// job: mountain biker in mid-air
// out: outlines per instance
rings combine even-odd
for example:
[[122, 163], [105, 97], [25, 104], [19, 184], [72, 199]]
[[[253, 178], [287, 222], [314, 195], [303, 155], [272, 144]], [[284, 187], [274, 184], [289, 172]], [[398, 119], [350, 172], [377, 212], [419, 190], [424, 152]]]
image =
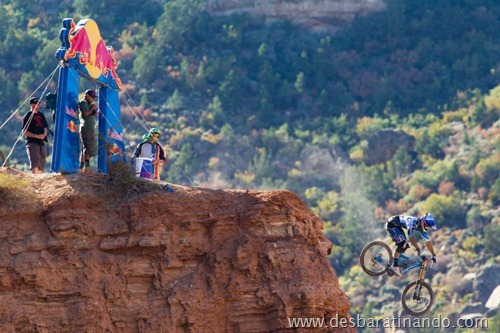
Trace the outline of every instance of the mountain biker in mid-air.
[[403, 253], [410, 247], [403, 229], [407, 229], [411, 244], [414, 246], [417, 251], [419, 258], [421, 255], [421, 250], [414, 235], [414, 231], [418, 231], [421, 235], [432, 256], [431, 260], [436, 264], [436, 255], [428, 234], [426, 230], [429, 228], [436, 229], [436, 224], [432, 214], [426, 212], [421, 218], [410, 216], [400, 215], [396, 215], [389, 218], [386, 224], [386, 228], [392, 239], [396, 243], [397, 247], [394, 253], [394, 261], [390, 268], [393, 273], [398, 276], [401, 276], [401, 273], [398, 260], [401, 253]]

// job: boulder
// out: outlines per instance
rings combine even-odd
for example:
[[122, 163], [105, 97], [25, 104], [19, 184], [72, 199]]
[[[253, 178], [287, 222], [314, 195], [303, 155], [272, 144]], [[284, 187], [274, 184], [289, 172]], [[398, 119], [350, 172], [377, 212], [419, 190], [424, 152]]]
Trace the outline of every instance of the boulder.
[[486, 303], [492, 293], [498, 285], [500, 273], [500, 264], [491, 263], [484, 266], [478, 270], [476, 278], [473, 283], [473, 300], [478, 301], [486, 305]]
[[[448, 276], [453, 277], [457, 277], [456, 282], [452, 284], [452, 289], [453, 291], [461, 296], [473, 292], [473, 283], [476, 276], [476, 274], [474, 273], [468, 273], [464, 275], [463, 274], [457, 275], [448, 274]], [[461, 278], [459, 277], [462, 276]]]
[[498, 306], [497, 308], [491, 309], [486, 312], [484, 316], [486, 318], [492, 318], [496, 316], [500, 313], [500, 309]]
[[499, 307], [500, 305], [500, 285], [498, 285], [491, 294], [487, 301], [485, 305], [487, 309], [494, 309]]

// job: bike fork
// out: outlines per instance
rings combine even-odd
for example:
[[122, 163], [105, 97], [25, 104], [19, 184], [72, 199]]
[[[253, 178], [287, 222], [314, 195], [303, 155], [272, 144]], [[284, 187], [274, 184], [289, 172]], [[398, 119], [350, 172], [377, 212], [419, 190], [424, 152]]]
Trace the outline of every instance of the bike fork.
[[416, 282], [415, 289], [413, 293], [413, 300], [418, 301], [420, 300], [421, 282], [423, 282], [426, 275], [428, 260], [424, 260], [421, 265], [418, 278]]
[[420, 281], [417, 281], [416, 286], [415, 284], [415, 289], [413, 293], [412, 299], [416, 301], [419, 301], [420, 299], [420, 294], [421, 286]]

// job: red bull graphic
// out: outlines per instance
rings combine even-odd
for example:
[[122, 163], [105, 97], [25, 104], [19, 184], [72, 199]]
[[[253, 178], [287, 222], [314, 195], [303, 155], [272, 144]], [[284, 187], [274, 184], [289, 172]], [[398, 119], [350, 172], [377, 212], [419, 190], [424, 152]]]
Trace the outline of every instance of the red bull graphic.
[[108, 134], [109, 138], [111, 138], [120, 141], [124, 142], [123, 133], [121, 134], [111, 129], [109, 131], [108, 129]]
[[123, 152], [118, 146], [115, 142], [114, 144], [112, 144], [109, 148], [109, 153], [115, 155], [119, 155], [123, 154]]
[[[119, 144], [120, 142], [123, 147], [124, 145], [124, 136], [122, 132], [121, 134], [114, 130], [110, 128], [108, 131], [108, 136], [110, 139], [118, 141]], [[114, 155], [119, 154], [123, 154], [123, 152], [116, 142], [110, 145], [109, 144], [109, 148], [108, 152]]]
[[60, 69], [59, 75], [56, 108], [54, 134], [54, 143], [51, 167], [51, 172], [66, 173], [76, 173], [79, 169], [79, 148], [80, 146], [78, 129], [80, 124], [78, 114], [76, 111], [79, 86], [78, 83], [78, 73], [76, 69], [65, 66]]
[[62, 63], [59, 75], [54, 134], [54, 145], [51, 172], [74, 173], [78, 172], [80, 151], [79, 118], [77, 107], [80, 78], [91, 80], [92, 84], [97, 86], [99, 107], [98, 126], [99, 130], [98, 139], [98, 171], [106, 173], [109, 171], [109, 165], [124, 160], [124, 152], [125, 148], [123, 130], [121, 124], [121, 115], [118, 91], [122, 86], [117, 74], [117, 65], [113, 49], [107, 46], [101, 37], [99, 29], [95, 21], [89, 19], [81, 20], [76, 26], [72, 18], [63, 19], [63, 27], [60, 32], [61, 47], [57, 50], [56, 56]]
[[122, 84], [117, 74], [117, 63], [114, 57], [114, 51], [112, 47], [107, 47], [104, 41], [101, 37], [99, 29], [95, 21], [88, 19], [82, 20], [75, 26], [73, 19], [65, 19], [70, 20], [67, 24], [67, 31], [63, 37], [67, 38], [69, 46], [66, 50], [59, 49], [56, 56], [62, 60], [69, 62], [74, 59], [78, 64], [78, 69], [92, 78], [108, 84], [117, 88], [121, 88]]
[[78, 127], [73, 120], [72, 120], [68, 122], [67, 127], [68, 130], [73, 133], [77, 133], [78, 131]]
[[74, 109], [70, 109], [67, 105], [66, 110], [66, 114], [73, 118], [78, 119], [78, 114]]

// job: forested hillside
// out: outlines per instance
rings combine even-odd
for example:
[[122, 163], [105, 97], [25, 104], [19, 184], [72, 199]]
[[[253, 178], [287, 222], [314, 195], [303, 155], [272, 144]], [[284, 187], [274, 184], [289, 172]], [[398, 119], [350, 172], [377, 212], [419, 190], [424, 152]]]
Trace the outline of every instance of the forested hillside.
[[[288, 189], [298, 193], [325, 222], [327, 236], [335, 243], [331, 260], [350, 298], [354, 312], [377, 317], [400, 309], [398, 294], [404, 284], [396, 280], [382, 286], [383, 282], [364, 275], [356, 261], [365, 242], [385, 235], [382, 221], [394, 214], [418, 214], [429, 211], [435, 215], [439, 228], [432, 235], [438, 254], [438, 264], [430, 277], [438, 295], [433, 314], [459, 315], [466, 304], [484, 302], [466, 282], [455, 282], [456, 276], [476, 272], [485, 265], [499, 264], [500, 204], [500, 7], [495, 0], [430, 1], [388, 0], [386, 11], [357, 19], [344, 30], [333, 35], [312, 33], [288, 22], [264, 23], [263, 19], [242, 15], [214, 18], [205, 13], [203, 0], [173, 0], [160, 5], [158, 1], [126, 2], [82, 0], [62, 1], [47, 8], [38, 2], [3, 0], [0, 6], [0, 120], [2, 124], [58, 65], [54, 53], [60, 45], [58, 37], [63, 17], [92, 18], [99, 24], [103, 38], [114, 47], [119, 64], [118, 73], [125, 85], [123, 94], [131, 97], [135, 103], [122, 104], [129, 154], [144, 132], [132, 114], [137, 111], [166, 134], [161, 137], [170, 157], [161, 177], [169, 182], [215, 188]], [[20, 132], [19, 115], [1, 130], [0, 149], [7, 154]], [[26, 170], [27, 158], [21, 141], [8, 164]], [[20, 112], [21, 116], [28, 110], [25, 104]], [[49, 88], [55, 89], [56, 79]]]

